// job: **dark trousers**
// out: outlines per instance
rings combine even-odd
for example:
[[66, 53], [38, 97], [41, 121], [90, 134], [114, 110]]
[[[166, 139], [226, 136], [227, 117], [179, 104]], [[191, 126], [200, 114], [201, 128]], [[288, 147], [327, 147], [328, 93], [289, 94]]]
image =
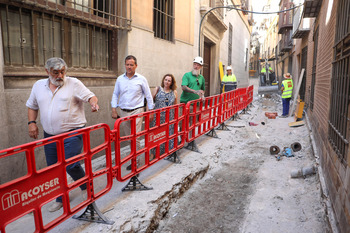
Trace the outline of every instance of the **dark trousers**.
[[[64, 149], [65, 159], [67, 159], [77, 155], [80, 154], [83, 146], [83, 139], [82, 135], [76, 135], [78, 136], [71, 137], [64, 140]], [[57, 163], [57, 154], [56, 143], [50, 143], [52, 144], [45, 145], [44, 148], [46, 159], [47, 165], [49, 166], [54, 164]], [[70, 165], [65, 168], [67, 172], [72, 178], [75, 181], [85, 176], [85, 174], [84, 170], [80, 164], [80, 162], [76, 162], [76, 163]], [[79, 187], [83, 190], [87, 189], [86, 184], [84, 184]], [[44, 132], [44, 136], [45, 138], [53, 136]], [[62, 198], [61, 196], [56, 199], [57, 202], [62, 202]]]
[[289, 114], [289, 110], [290, 102], [291, 98], [282, 98], [283, 110], [283, 114], [281, 115], [287, 116]]

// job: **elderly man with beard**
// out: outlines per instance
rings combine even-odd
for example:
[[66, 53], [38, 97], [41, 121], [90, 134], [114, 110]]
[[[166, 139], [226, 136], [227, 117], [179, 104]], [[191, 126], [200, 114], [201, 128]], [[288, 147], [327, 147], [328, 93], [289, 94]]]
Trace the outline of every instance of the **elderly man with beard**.
[[196, 57], [193, 62], [193, 70], [184, 74], [182, 80], [182, 84], [181, 84], [183, 92], [182, 93], [180, 98], [180, 102], [182, 103], [186, 103], [192, 100], [202, 98], [204, 101], [205, 81], [204, 77], [200, 74], [200, 70], [202, 69], [203, 65], [203, 58], [201, 57]]
[[[85, 116], [83, 104], [87, 102], [91, 105], [92, 112], [98, 111], [99, 107], [97, 98], [82, 82], [75, 78], [66, 76], [68, 68], [64, 60], [60, 58], [54, 57], [47, 60], [45, 66], [45, 70], [50, 78], [39, 80], [34, 84], [29, 98], [26, 104], [28, 108], [28, 124], [29, 136], [37, 140], [39, 133], [36, 120], [40, 109], [40, 120], [43, 127], [45, 138], [71, 131], [84, 127], [87, 122]], [[83, 145], [83, 140], [82, 135], [77, 135], [64, 140], [64, 153], [66, 159], [70, 158], [81, 153]], [[56, 143], [52, 143], [44, 146], [47, 165], [49, 166], [57, 163], [57, 154]], [[75, 181], [85, 176], [85, 173], [79, 162], [77, 162], [66, 167], [67, 172]], [[49, 209], [50, 213], [59, 210], [62, 206], [62, 198], [61, 195]], [[80, 186], [84, 196], [86, 194], [86, 183]]]

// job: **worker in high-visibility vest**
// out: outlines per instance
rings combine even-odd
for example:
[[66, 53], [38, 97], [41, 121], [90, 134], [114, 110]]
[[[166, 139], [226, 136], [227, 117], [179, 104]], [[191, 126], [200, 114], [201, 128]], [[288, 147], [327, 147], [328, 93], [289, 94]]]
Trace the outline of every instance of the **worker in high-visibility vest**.
[[[266, 69], [265, 66], [264, 66], [261, 71], [261, 73], [266, 73]], [[269, 67], [269, 72], [272, 73], [273, 71], [272, 67]]]
[[231, 66], [227, 66], [226, 71], [227, 69], [227, 74], [223, 76], [221, 85], [223, 88], [223, 92], [225, 92], [233, 90], [237, 88], [237, 81], [236, 77], [232, 72], [232, 68]]
[[284, 117], [288, 117], [289, 111], [290, 100], [291, 100], [293, 89], [293, 85], [292, 76], [289, 74], [291, 73], [287, 73], [283, 75], [285, 79], [282, 81], [282, 88], [281, 86], [282, 95], [283, 113], [281, 117], [286, 118]]

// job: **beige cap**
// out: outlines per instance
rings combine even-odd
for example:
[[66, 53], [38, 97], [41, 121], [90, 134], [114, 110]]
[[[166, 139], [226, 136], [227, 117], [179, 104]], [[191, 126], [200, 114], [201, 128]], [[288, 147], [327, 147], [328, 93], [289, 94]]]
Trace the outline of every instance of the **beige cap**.
[[285, 75], [284, 73], [284, 78], [288, 78], [286, 79], [292, 78], [291, 74], [290, 73], [286, 73]]

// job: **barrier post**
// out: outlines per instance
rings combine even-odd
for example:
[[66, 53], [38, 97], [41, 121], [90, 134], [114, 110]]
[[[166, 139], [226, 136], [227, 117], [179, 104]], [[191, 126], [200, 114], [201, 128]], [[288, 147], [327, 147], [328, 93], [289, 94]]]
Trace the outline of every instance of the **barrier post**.
[[114, 225], [114, 221], [109, 220], [108, 218], [103, 215], [103, 214], [98, 208], [95, 202], [91, 203], [93, 204], [89, 204], [83, 213], [84, 214], [79, 215], [75, 215], [71, 218], [75, 219], [87, 221], [91, 222], [102, 223], [110, 225]]
[[141, 183], [139, 179], [138, 180], [138, 175], [134, 175], [136, 176], [131, 177], [127, 185], [122, 188], [122, 192], [127, 191], [137, 191], [146, 190], [150, 190], [154, 189], [152, 187], [148, 187]]
[[176, 151], [170, 155], [164, 159], [170, 161], [171, 161], [171, 162], [180, 164], [181, 162], [181, 161], [177, 153], [177, 151]]

